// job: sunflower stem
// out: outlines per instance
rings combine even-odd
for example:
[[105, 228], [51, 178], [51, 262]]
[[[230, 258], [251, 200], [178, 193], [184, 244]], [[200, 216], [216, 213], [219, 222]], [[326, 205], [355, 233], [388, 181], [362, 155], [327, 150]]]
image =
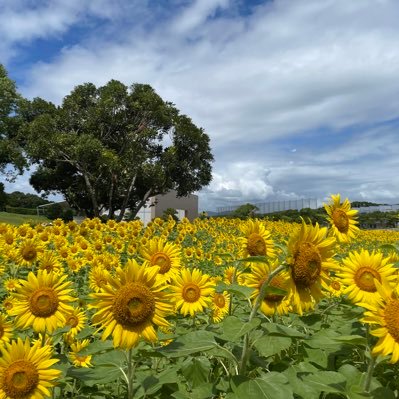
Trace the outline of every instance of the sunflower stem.
[[[270, 273], [268, 277], [262, 285], [258, 295], [254, 304], [251, 311], [248, 322], [251, 322], [255, 316], [266, 294], [267, 289], [274, 277], [286, 268], [286, 264], [282, 264]], [[246, 371], [247, 363], [249, 355], [249, 333], [244, 335], [243, 348], [238, 370], [240, 375], [244, 375]]]
[[[237, 270], [239, 263], [237, 262], [235, 262], [235, 266], [234, 271], [232, 275], [231, 284], [233, 285], [235, 283]], [[230, 317], [232, 315], [233, 297], [233, 293], [230, 293], [230, 298], [229, 309], [228, 313]]]
[[370, 339], [371, 339], [369, 330], [370, 328], [368, 324], [366, 324], [366, 336], [368, 344], [368, 351], [370, 355], [370, 357], [368, 365], [364, 387], [365, 392], [369, 393], [372, 378], [376, 361], [376, 358], [372, 355], [370, 345]]
[[128, 365], [127, 371], [127, 375], [128, 395], [128, 399], [134, 399], [133, 380], [134, 369], [133, 364], [133, 355], [132, 357], [133, 350], [131, 347], [128, 352], [127, 367]]
[[370, 387], [373, 374], [376, 361], [376, 358], [372, 355], [371, 355], [368, 366], [365, 382], [364, 387], [365, 392], [368, 393], [370, 392]]

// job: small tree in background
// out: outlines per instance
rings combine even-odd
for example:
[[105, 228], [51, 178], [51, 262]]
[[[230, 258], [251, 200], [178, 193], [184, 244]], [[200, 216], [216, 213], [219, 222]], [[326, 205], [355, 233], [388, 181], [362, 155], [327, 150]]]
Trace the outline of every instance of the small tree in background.
[[165, 220], [169, 220], [168, 219], [170, 215], [175, 221], [177, 221], [179, 220], [177, 214], [178, 214], [176, 209], [172, 208], [167, 208], [163, 213], [163, 217], [161, 217]]
[[45, 210], [46, 215], [50, 220], [61, 219], [65, 222], [68, 222], [73, 220], [73, 210], [69, 208], [65, 208], [65, 207], [58, 203], [55, 203], [47, 207], [46, 212]]
[[234, 210], [231, 214], [231, 216], [243, 219], [250, 217], [254, 217], [256, 211], [260, 209], [254, 205], [249, 203], [246, 204], [241, 206]]

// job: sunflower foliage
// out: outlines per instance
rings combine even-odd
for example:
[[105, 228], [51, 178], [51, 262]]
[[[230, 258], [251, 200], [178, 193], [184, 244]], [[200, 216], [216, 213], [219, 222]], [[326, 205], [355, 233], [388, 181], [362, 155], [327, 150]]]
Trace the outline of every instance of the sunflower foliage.
[[146, 226], [139, 221], [117, 223], [113, 220], [87, 219], [80, 224], [56, 219], [52, 226], [0, 225], [1, 271], [2, 276], [0, 326], [0, 399], [85, 398], [160, 398], [190, 399], [223, 398], [311, 398], [393, 398], [399, 395], [399, 295], [397, 267], [399, 233], [383, 231], [363, 231], [357, 228], [357, 216], [348, 202], [335, 195], [325, 206], [330, 228], [315, 224], [278, 222], [256, 219], [247, 220], [219, 218], [176, 221], [172, 218], [154, 220]]

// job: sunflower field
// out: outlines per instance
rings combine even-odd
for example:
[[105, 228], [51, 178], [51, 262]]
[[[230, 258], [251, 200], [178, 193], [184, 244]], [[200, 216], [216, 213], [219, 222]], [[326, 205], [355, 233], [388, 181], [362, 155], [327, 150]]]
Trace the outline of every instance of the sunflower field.
[[0, 399], [84, 398], [109, 399], [113, 398], [240, 399], [394, 398], [399, 396], [399, 293], [398, 282], [399, 232], [358, 230], [355, 210], [337, 194], [325, 206], [327, 213], [326, 227], [307, 223], [295, 224], [257, 219], [244, 220], [221, 218], [188, 220], [156, 219], [144, 227], [140, 221], [102, 223], [100, 219], [86, 219], [80, 224], [55, 220], [52, 225], [0, 225], [1, 273], [0, 302]]

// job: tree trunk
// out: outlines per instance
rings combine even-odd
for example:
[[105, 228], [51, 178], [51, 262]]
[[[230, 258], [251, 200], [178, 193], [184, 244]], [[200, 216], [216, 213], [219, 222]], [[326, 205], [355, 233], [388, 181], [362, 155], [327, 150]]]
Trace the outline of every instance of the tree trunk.
[[83, 173], [84, 178], [91, 200], [93, 209], [93, 213], [95, 217], [99, 217], [99, 209], [96, 196], [95, 193], [95, 191], [86, 173]]
[[125, 214], [130, 197], [131, 194], [136, 180], [137, 175], [135, 175], [132, 179], [129, 186], [128, 190], [122, 204], [120, 211], [120, 213], [117, 220], [118, 222], [122, 221], [123, 218]]
[[115, 176], [113, 173], [111, 176], [111, 184], [109, 196], [108, 209], [108, 218], [110, 219], [114, 219], [114, 211], [113, 198], [115, 183]]
[[151, 194], [152, 190], [153, 189], [149, 189], [146, 193], [143, 198], [138, 204], [133, 211], [132, 209], [131, 212], [130, 218], [132, 219], [136, 216], [140, 209], [144, 206], [148, 199]]

